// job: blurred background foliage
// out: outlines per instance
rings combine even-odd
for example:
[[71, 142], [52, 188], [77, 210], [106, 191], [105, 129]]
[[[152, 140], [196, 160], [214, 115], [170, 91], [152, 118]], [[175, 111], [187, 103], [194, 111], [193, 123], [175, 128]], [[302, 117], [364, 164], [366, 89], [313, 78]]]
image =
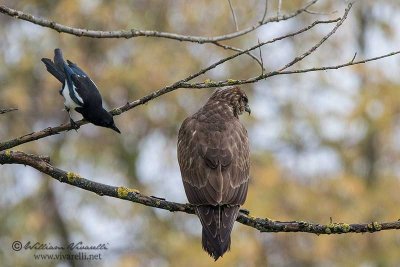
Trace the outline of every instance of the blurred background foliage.
[[[257, 83], [243, 86], [250, 98], [253, 114], [241, 118], [249, 132], [252, 148], [251, 182], [245, 207], [254, 216], [282, 220], [299, 220], [326, 223], [330, 221], [352, 223], [395, 220], [399, 218], [400, 97], [399, 56], [345, 69], [295, 75], [276, 76]], [[201, 249], [201, 226], [195, 216], [158, 210], [124, 201], [98, 196], [58, 182], [29, 168], [8, 165], [0, 167], [0, 260], [3, 266], [170, 266], [331, 266], [398, 266], [400, 262], [400, 234], [394, 230], [372, 234], [349, 234], [334, 236], [319, 236], [297, 233], [262, 233], [237, 223], [233, 231], [231, 252], [215, 263]], [[97, 84], [108, 107], [117, 107], [185, 77], [232, 53], [210, 44], [189, 43], [157, 38], [111, 39], [80, 38], [0, 15], [0, 107], [18, 107], [19, 111], [0, 116], [0, 141], [69, 121], [57, 89], [61, 86], [46, 70], [40, 59], [53, 56], [53, 49], [60, 46], [67, 58], [79, 64]], [[50, 156], [54, 165], [98, 182], [135, 188], [148, 195], [154, 195], [178, 202], [186, 202], [176, 158], [177, 133], [183, 119], [197, 110], [206, 100], [212, 90], [179, 89], [115, 118], [122, 133], [121, 137], [108, 129], [87, 125], [77, 132], [71, 131], [19, 146], [17, 150]], [[135, 28], [204, 36], [212, 36], [233, 32], [235, 28], [227, 1], [205, 0], [200, 1], [144, 0], [105, 1], [101, 0], [20, 1], [4, 0], [1, 4], [75, 27], [102, 30], [111, 30]], [[331, 39], [312, 55], [296, 66], [302, 68], [348, 62], [356, 51], [358, 59], [397, 50], [400, 39], [400, 3], [394, 0], [363, 0], [356, 3], [346, 22]], [[14, 240], [48, 243], [59, 245], [81, 241], [87, 244], [107, 243], [109, 249], [102, 253], [103, 260], [96, 262], [35, 261], [30, 251], [13, 252], [11, 245]], [[310, 9], [326, 15], [304, 14], [289, 21], [269, 24], [250, 34], [224, 43], [244, 48], [305, 26], [315, 20], [340, 16], [345, 6], [345, 1], [322, 0]], [[321, 25], [303, 35], [261, 48], [266, 70], [276, 70], [315, 44], [334, 25]], [[203, 75], [198, 81], [254, 77], [260, 72], [258, 64], [247, 56], [241, 56]], [[253, 25], [261, 18], [265, 1], [232, 1], [240, 29]], [[305, 1], [283, 1], [282, 12], [290, 12], [305, 4]], [[278, 0], [269, 1], [268, 16], [276, 16]]]

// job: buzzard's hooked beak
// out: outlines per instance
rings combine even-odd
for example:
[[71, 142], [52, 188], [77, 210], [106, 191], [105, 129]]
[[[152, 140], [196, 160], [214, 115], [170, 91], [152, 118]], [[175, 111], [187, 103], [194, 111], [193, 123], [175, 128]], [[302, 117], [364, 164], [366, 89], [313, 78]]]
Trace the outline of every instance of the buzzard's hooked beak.
[[251, 114], [251, 110], [248, 104], [246, 104], [245, 109], [246, 113], [247, 111], [249, 115]]

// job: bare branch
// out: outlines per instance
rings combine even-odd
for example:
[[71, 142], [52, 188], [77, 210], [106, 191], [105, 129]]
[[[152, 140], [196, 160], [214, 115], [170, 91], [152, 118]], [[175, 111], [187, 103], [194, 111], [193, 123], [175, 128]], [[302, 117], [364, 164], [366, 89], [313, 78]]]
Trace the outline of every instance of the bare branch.
[[335, 10], [331, 12], [322, 12], [312, 11], [308, 9], [303, 12], [314, 15], [332, 15], [338, 12], [339, 11]]
[[0, 5], [0, 13], [2, 13], [12, 17], [30, 22], [34, 24], [56, 30], [57, 32], [70, 34], [81, 37], [81, 36], [95, 38], [126, 38], [126, 39], [138, 37], [155, 37], [164, 38], [182, 41], [201, 43], [212, 43], [235, 38], [246, 34], [253, 31], [262, 26], [269, 23], [287, 20], [293, 18], [302, 13], [319, 0], [314, 0], [304, 7], [297, 10], [290, 14], [286, 15], [273, 17], [262, 21], [257, 24], [242, 30], [234, 32], [229, 34], [212, 37], [208, 37], [184, 35], [174, 33], [162, 32], [147, 30], [141, 30], [131, 29], [127, 30], [107, 31], [90, 30], [86, 29], [69, 27], [47, 19], [31, 15], [18, 10], [13, 9], [3, 5]]
[[233, 7], [230, 0], [228, 0], [229, 5], [232, 15], [236, 31], [239, 31], [237, 20], [236, 15], [234, 11]]
[[357, 52], [356, 52], [353, 57], [351, 61], [349, 62], [353, 63], [357, 55]]
[[17, 110], [19, 109], [16, 108], [6, 108], [4, 109], [0, 108], [0, 114], [3, 114]]
[[[180, 86], [183, 88], [194, 88], [198, 89], [214, 87], [219, 87], [235, 85], [248, 84], [256, 82], [270, 77], [279, 75], [296, 74], [311, 72], [338, 69], [355, 65], [362, 64], [369, 62], [374, 61], [393, 56], [400, 54], [400, 50], [392, 52], [379, 56], [361, 60], [357, 61], [351, 61], [342, 64], [330, 66], [316, 67], [303, 69], [283, 71], [272, 71], [259, 76], [243, 80], [229, 80], [208, 82], [189, 84], [191, 83], [182, 83]], [[0, 151], [1, 149], [1, 142], [0, 144]]]
[[[262, 53], [261, 46], [259, 48], [259, 55], [261, 62], [261, 75], [263, 75], [265, 70], [264, 65]], [[258, 44], [260, 44], [260, 40], [258, 38]]]
[[[117, 187], [95, 182], [82, 177], [77, 174], [59, 169], [53, 166], [41, 156], [32, 155], [17, 151], [8, 151], [4, 152], [0, 152], [0, 164], [16, 164], [27, 165], [59, 181], [97, 194], [101, 196], [107, 196], [129, 201], [151, 207], [167, 210], [173, 212], [179, 211], [194, 215], [194, 207], [190, 204], [184, 204], [168, 201], [163, 198], [143, 195], [138, 190], [121, 186]], [[336, 223], [331, 222], [328, 224], [311, 223], [302, 221], [293, 221], [285, 222], [259, 218], [249, 216], [249, 212], [241, 211], [237, 219], [238, 222], [256, 229], [262, 232], [301, 232], [317, 234], [333, 234], [377, 232], [384, 230], [393, 230], [400, 229], [400, 221], [387, 222], [381, 223], [376, 222], [356, 224]]]
[[[267, 15], [268, 9], [268, 0], [265, 1], [265, 5], [264, 12], [262, 18], [259, 23], [262, 24], [264, 21]], [[313, 4], [316, 2], [312, 3]]]
[[260, 76], [246, 80], [230, 80], [218, 82], [212, 82], [192, 84], [184, 82], [179, 85], [186, 88], [204, 88], [225, 86], [232, 85], [238, 85], [248, 83], [252, 83], [262, 79], [280, 74], [287, 74], [282, 71], [300, 61], [317, 49], [323, 43], [332, 35], [333, 35], [346, 19], [349, 12], [352, 6], [352, 3], [349, 3], [346, 9], [342, 18], [338, 18], [333, 20], [319, 20], [315, 21], [310, 25], [295, 32], [290, 33], [286, 35], [281, 36], [268, 41], [259, 43], [256, 45], [250, 48], [226, 58], [222, 59], [206, 68], [202, 70], [202, 74], [222, 64], [227, 61], [260, 47], [286, 38], [295, 36], [309, 30], [315, 26], [319, 24], [324, 24], [336, 22], [336, 26], [315, 45], [303, 54], [297, 57], [283, 67], [279, 70], [260, 75]]
[[[245, 50], [236, 47], [225, 45], [217, 42], [215, 43], [214, 44], [228, 50], [230, 50], [238, 52], [242, 52]], [[245, 52], [245, 54], [249, 56], [253, 59], [263, 68], [262, 58], [261, 60], [259, 59], [254, 55], [250, 52]]]
[[357, 61], [354, 61], [355, 57], [350, 61], [346, 63], [338, 65], [310, 68], [297, 70], [287, 71], [283, 71], [278, 74], [294, 74], [310, 72], [321, 71], [336, 69], [340, 69], [341, 68], [365, 63], [378, 60], [396, 55], [400, 54], [400, 50], [392, 52], [379, 56], [361, 60]]
[[329, 37], [333, 35], [336, 31], [343, 23], [346, 20], [347, 16], [351, 9], [353, 3], [349, 3], [342, 17], [337, 23], [333, 29], [326, 35], [315, 45], [311, 48], [301, 55], [295, 58], [294, 59], [278, 71], [280, 71], [284, 70], [292, 66], [298, 62], [302, 60], [313, 52], [323, 44]]
[[282, 1], [283, 0], [278, 0], [278, 13], [277, 11], [278, 17], [279, 17], [281, 13]]
[[[49, 136], [55, 135], [60, 133], [66, 131], [73, 129], [73, 128], [70, 123], [66, 123], [55, 127], [49, 127], [42, 130], [38, 132], [34, 132], [6, 141], [0, 143], [0, 151], [17, 146], [21, 144], [22, 144], [36, 140]], [[87, 123], [89, 123], [84, 120], [82, 120], [75, 122], [80, 126], [81, 126]]]

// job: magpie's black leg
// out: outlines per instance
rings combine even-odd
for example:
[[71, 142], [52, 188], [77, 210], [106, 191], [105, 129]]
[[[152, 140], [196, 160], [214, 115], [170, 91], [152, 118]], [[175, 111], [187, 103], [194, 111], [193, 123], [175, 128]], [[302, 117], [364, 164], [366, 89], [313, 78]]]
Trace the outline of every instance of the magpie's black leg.
[[70, 113], [70, 109], [66, 106], [65, 105], [65, 109], [68, 113], [70, 119], [70, 123], [73, 128], [73, 130], [74, 128], [76, 132], [80, 127], [72, 118]]
[[74, 130], [77, 131], [80, 127], [70, 116], [70, 123]]

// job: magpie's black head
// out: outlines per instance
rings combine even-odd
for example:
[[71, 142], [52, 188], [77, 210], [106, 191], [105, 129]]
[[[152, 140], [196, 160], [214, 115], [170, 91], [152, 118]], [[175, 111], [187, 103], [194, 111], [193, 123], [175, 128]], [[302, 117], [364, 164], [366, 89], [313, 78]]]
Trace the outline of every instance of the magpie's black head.
[[104, 127], [109, 128], [119, 133], [121, 133], [119, 129], [116, 126], [114, 122], [113, 117], [109, 112], [104, 109], [101, 109], [95, 112], [91, 112], [88, 114], [87, 115], [89, 116], [84, 116], [87, 120], [96, 125]]

